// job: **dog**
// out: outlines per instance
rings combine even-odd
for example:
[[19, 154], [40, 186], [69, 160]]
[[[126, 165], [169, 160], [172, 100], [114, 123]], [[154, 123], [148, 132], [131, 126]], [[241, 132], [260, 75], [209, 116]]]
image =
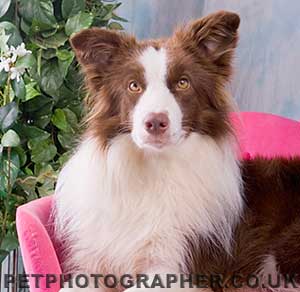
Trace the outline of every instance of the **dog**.
[[[232, 100], [225, 90], [232, 74], [232, 63], [238, 39], [239, 16], [233, 12], [219, 11], [177, 29], [171, 37], [157, 40], [137, 41], [133, 36], [98, 28], [92, 28], [81, 31], [71, 38], [71, 45], [82, 68], [88, 93], [89, 109], [86, 119], [86, 129], [74, 154], [64, 167], [59, 177], [55, 193], [55, 234], [64, 247], [64, 273], [131, 275], [147, 274], [152, 280], [157, 275], [221, 275], [225, 287], [208, 285], [202, 289], [194, 285], [184, 288], [178, 286], [169, 287], [169, 291], [215, 290], [234, 289], [233, 276], [238, 275], [239, 287], [245, 287], [248, 275], [257, 274], [263, 282], [268, 274], [295, 274], [300, 271], [300, 158], [283, 159], [278, 157], [271, 160], [263, 158], [241, 161], [236, 140], [229, 119], [229, 114], [234, 107]], [[90, 287], [83, 291], [123, 291], [124, 287], [107, 288], [100, 279], [100, 288]], [[160, 291], [164, 288], [137, 286], [136, 282], [126, 291]], [[67, 291], [77, 291], [75, 287]]]

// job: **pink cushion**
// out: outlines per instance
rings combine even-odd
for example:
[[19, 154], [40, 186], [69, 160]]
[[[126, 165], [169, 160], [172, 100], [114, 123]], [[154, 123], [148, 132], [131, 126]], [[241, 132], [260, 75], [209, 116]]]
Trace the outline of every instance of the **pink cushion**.
[[[51, 234], [48, 222], [51, 208], [52, 197], [47, 197], [30, 202], [18, 208], [16, 222], [22, 255], [26, 274], [41, 274], [43, 275], [50, 274], [61, 275], [61, 270], [60, 265], [52, 242], [49, 234]], [[30, 277], [30, 292], [40, 292], [44, 291], [51, 292], [55, 292], [59, 291], [59, 282], [51, 284], [47, 289], [46, 278], [41, 279], [40, 284], [40, 288], [35, 287], [34, 282], [34, 278]]]
[[278, 156], [285, 157], [300, 155], [300, 124], [299, 122], [282, 117], [270, 114], [251, 112], [244, 112], [240, 113], [232, 113], [231, 118], [240, 146], [244, 158], [254, 157], [258, 155], [269, 158]]
[[[233, 113], [231, 117], [241, 149], [244, 159], [249, 159], [259, 155], [267, 157], [281, 156], [286, 157], [300, 155], [300, 123], [289, 119], [269, 114], [245, 112], [243, 113]], [[18, 208], [17, 213], [17, 227], [25, 268], [27, 274], [61, 274], [61, 270], [58, 258], [51, 239], [51, 232], [48, 223], [50, 212], [52, 197], [46, 197], [26, 204]], [[59, 292], [59, 283], [52, 284], [51, 288], [47, 289], [45, 281], [41, 281], [41, 288], [36, 288], [34, 284], [34, 279], [32, 278], [30, 283], [31, 287], [31, 292], [39, 292], [44, 291], [55, 292]]]

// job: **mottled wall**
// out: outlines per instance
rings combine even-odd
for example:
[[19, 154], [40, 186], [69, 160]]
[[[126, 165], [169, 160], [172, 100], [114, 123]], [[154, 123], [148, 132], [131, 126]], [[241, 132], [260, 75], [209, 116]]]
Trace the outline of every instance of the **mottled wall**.
[[300, 0], [185, 0], [122, 0], [123, 4], [118, 13], [131, 21], [126, 26], [127, 31], [134, 33], [140, 38], [157, 37], [169, 35], [173, 29], [178, 24], [220, 9], [226, 9], [238, 12], [242, 19], [240, 31], [240, 41], [235, 62], [236, 69], [233, 82], [230, 87], [240, 109], [246, 111], [261, 111], [279, 114], [300, 120]]

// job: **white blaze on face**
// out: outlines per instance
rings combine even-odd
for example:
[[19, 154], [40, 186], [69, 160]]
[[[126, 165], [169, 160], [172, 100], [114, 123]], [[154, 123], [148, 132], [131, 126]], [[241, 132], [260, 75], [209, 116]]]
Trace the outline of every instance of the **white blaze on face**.
[[146, 88], [135, 107], [133, 113], [132, 118], [133, 122], [132, 137], [135, 143], [141, 148], [150, 146], [147, 141], [149, 134], [145, 129], [145, 118], [152, 113], [167, 113], [169, 120], [169, 127], [165, 136], [168, 137], [167, 144], [176, 144], [182, 136], [182, 112], [174, 96], [167, 87], [167, 57], [166, 50], [163, 48], [157, 50], [152, 47], [148, 47], [139, 57], [139, 61], [144, 68], [146, 84]]

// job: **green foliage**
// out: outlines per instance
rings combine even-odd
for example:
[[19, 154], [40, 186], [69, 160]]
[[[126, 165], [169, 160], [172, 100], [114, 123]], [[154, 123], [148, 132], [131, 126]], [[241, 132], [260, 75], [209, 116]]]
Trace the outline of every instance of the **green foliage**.
[[17, 207], [27, 202], [53, 193], [58, 172], [69, 156], [74, 146], [76, 135], [80, 132], [79, 125], [82, 115], [83, 108], [82, 104], [83, 94], [81, 87], [82, 78], [78, 71], [78, 67], [69, 43], [69, 37], [82, 29], [94, 26], [106, 27], [110, 29], [124, 29], [120, 23], [126, 21], [115, 13], [120, 3], [113, 4], [99, 0], [0, 0], [0, 48], [1, 52], [0, 67], [0, 219], [0, 264], [10, 251], [18, 246], [15, 227], [15, 215]]

